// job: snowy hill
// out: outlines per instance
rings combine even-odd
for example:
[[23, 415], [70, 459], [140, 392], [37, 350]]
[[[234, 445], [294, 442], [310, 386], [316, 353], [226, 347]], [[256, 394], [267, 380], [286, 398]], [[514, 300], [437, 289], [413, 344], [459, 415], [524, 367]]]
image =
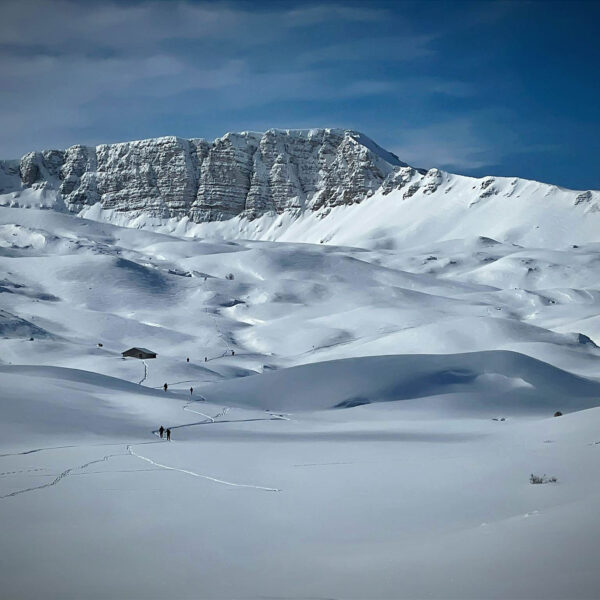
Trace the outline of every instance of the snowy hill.
[[[0, 438], [0, 576], [6, 598], [323, 597], [350, 598], [591, 598], [599, 590], [597, 502], [600, 484], [594, 476], [600, 450], [600, 246], [597, 240], [598, 192], [574, 192], [539, 183], [503, 178], [471, 178], [410, 168], [357, 132], [314, 131], [231, 134], [212, 143], [171, 138], [36, 154], [0, 165], [0, 405], [4, 433]], [[158, 353], [155, 359], [122, 358], [122, 352], [137, 345]], [[171, 442], [159, 438], [159, 425], [170, 428]], [[532, 485], [532, 473], [549, 483]]]

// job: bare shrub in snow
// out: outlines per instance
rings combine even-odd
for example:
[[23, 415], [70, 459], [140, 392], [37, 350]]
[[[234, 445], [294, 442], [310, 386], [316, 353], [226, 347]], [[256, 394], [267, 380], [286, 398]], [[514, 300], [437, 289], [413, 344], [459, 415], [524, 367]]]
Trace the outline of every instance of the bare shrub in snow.
[[533, 484], [537, 484], [556, 483], [558, 478], [554, 477], [548, 477], [544, 474], [545, 475], [539, 476], [531, 473], [530, 478], [530, 483]]

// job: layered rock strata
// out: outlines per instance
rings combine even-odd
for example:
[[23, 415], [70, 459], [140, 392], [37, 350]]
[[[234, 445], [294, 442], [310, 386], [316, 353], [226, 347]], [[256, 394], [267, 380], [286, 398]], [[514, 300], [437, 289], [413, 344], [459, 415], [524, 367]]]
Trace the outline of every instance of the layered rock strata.
[[4, 187], [18, 183], [20, 187], [55, 190], [67, 209], [74, 212], [99, 203], [102, 208], [139, 215], [144, 214], [162, 218], [187, 217], [196, 222], [225, 220], [239, 215], [254, 218], [269, 213], [280, 213], [290, 210], [312, 210], [359, 202], [371, 195], [383, 185], [386, 190], [404, 185], [409, 167], [362, 134], [350, 130], [328, 129], [306, 130], [270, 130], [264, 133], [247, 132], [227, 134], [213, 141], [168, 137], [91, 147], [77, 145], [63, 151], [55, 150], [29, 153], [22, 158], [17, 168], [14, 161], [0, 162], [0, 172], [5, 173]]

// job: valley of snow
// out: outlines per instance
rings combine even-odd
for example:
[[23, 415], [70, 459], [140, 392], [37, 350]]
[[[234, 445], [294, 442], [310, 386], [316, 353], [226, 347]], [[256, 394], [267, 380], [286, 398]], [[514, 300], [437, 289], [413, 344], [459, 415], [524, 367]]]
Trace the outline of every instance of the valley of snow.
[[[208, 223], [132, 221], [91, 206], [78, 216], [44, 208], [44, 190], [23, 192], [19, 207], [0, 207], [0, 405], [3, 434], [0, 438], [1, 598], [595, 598], [600, 592], [600, 574], [595, 563], [600, 544], [598, 461], [600, 457], [600, 348], [598, 214], [570, 204], [556, 187], [540, 205], [499, 193], [465, 215], [457, 187], [436, 209], [425, 194], [401, 202], [397, 192], [293, 220], [288, 214]], [[121, 358], [121, 352], [135, 346], [158, 352], [157, 359]], [[557, 478], [557, 482], [532, 486], [530, 474]], [[171, 428], [172, 442], [158, 439], [159, 425]], [[457, 177], [454, 186], [471, 186], [472, 179]]]

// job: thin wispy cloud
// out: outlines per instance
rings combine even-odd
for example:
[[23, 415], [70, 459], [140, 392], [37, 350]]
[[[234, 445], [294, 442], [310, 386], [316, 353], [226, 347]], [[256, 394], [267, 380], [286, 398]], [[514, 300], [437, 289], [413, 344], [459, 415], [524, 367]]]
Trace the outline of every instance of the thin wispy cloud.
[[[560, 14], [553, 20], [552, 9], [541, 10], [541, 3], [499, 2], [360, 2], [348, 0], [327, 3], [211, 2], [157, 0], [147, 1], [4, 0], [0, 22], [0, 156], [17, 157], [29, 150], [166, 135], [212, 138], [234, 129], [263, 129], [270, 126], [344, 126], [364, 131], [409, 162], [473, 172], [488, 167], [544, 179], [548, 156], [541, 150], [568, 139], [572, 159], [565, 159], [572, 173], [587, 160], [586, 148], [596, 148], [598, 124], [582, 108], [593, 101], [574, 74], [586, 61], [594, 63], [595, 49], [587, 39], [591, 14], [584, 18], [589, 3], [577, 4], [578, 11], [563, 11], [561, 1], [552, 4]], [[534, 54], [546, 57], [556, 51], [565, 67], [558, 73], [546, 73]], [[562, 33], [567, 20], [578, 36], [541, 34], [541, 23]], [[573, 152], [573, 131], [581, 131], [579, 154]], [[535, 165], [535, 174], [520, 171], [523, 164]], [[572, 87], [578, 91], [569, 96], [562, 93]]]
[[338, 63], [349, 61], [409, 61], [435, 54], [435, 52], [430, 46], [431, 41], [435, 39], [434, 35], [411, 34], [406, 32], [398, 36], [379, 39], [375, 42], [371, 39], [360, 39], [313, 49], [304, 52], [298, 57], [298, 61], [303, 64], [316, 64], [334, 61]]
[[367, 22], [378, 22], [390, 16], [390, 12], [385, 8], [380, 7], [375, 4], [371, 5], [366, 4], [320, 3], [311, 5], [307, 3], [304, 4], [300, 3], [298, 7], [289, 9], [284, 11], [282, 16], [285, 22], [292, 26], [305, 26], [316, 25], [325, 22], [353, 21], [358, 23]]
[[454, 120], [397, 132], [399, 143], [393, 151], [411, 164], [420, 167], [429, 168], [434, 166], [451, 171], [456, 170], [461, 171], [493, 166], [497, 163], [501, 155], [503, 144], [499, 145], [497, 140], [482, 137], [477, 131], [478, 119], [474, 118], [458, 118]]

